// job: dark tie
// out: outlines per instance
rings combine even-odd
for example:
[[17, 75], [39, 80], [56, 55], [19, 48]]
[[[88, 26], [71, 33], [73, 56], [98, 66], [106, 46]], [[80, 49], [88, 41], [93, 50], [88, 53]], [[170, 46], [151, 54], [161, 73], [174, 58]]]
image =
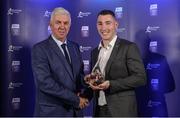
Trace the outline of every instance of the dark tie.
[[62, 44], [61, 46], [64, 52], [64, 55], [68, 63], [71, 65], [70, 61], [66, 48], [66, 44]]

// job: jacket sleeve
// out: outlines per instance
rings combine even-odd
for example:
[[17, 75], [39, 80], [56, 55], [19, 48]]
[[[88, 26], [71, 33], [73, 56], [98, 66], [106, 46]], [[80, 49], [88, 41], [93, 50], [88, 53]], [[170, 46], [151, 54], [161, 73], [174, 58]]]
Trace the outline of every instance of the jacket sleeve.
[[124, 77], [120, 76], [118, 78], [110, 80], [110, 87], [108, 91], [111, 93], [114, 93], [120, 91], [132, 90], [133, 89], [140, 86], [145, 85], [146, 81], [146, 76], [144, 66], [141, 58], [140, 53], [137, 47], [134, 43], [131, 43], [128, 48], [126, 52], [126, 56], [124, 62], [122, 63], [124, 63], [126, 67], [124, 68], [119, 68], [118, 71], [126, 71], [122, 69], [127, 69], [128, 76]]
[[50, 67], [51, 66], [49, 63], [48, 57], [45, 50], [43, 46], [39, 45], [35, 45], [32, 50], [32, 65], [33, 73], [34, 75], [37, 88], [42, 92], [50, 96], [52, 96], [61, 100], [59, 101], [72, 106], [76, 108], [80, 107], [79, 106], [79, 101], [80, 101], [78, 96], [73, 92], [61, 84], [55, 77], [57, 75], [52, 74], [52, 71]]

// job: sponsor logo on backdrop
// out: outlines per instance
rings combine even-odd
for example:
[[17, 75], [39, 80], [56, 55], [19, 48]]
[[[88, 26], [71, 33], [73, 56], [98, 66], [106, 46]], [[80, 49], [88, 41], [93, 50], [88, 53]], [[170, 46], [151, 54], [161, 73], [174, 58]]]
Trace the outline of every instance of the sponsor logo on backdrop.
[[17, 83], [11, 82], [10, 81], [8, 88], [8, 89], [12, 89], [21, 87], [23, 84], [24, 83], [15, 82]]
[[8, 52], [18, 51], [24, 47], [22, 46], [17, 46], [9, 45], [8, 50]]
[[118, 28], [117, 31], [118, 33], [122, 33], [125, 32], [126, 28]]
[[148, 70], [156, 69], [160, 67], [160, 64], [158, 63], [148, 63], [146, 67], [147, 71]]
[[123, 7], [116, 7], [115, 10], [115, 15], [117, 19], [118, 17], [118, 19], [123, 17]]
[[23, 11], [19, 9], [15, 9], [9, 8], [7, 15], [8, 14], [9, 15], [18, 14], [22, 12]]
[[153, 16], [157, 16], [158, 14], [158, 5], [156, 4], [151, 4], [149, 8], [150, 11], [150, 15]]
[[81, 29], [81, 36], [84, 37], [89, 37], [89, 26], [82, 26]]
[[149, 45], [149, 50], [152, 52], [157, 52], [157, 48], [158, 44], [157, 46], [157, 41], [151, 41]]
[[147, 106], [150, 107], [156, 107], [162, 104], [160, 101], [155, 100], [151, 101], [153, 100], [149, 100]]
[[84, 72], [88, 72], [89, 70], [89, 60], [83, 60], [84, 66]]
[[158, 78], [152, 78], [151, 81], [151, 88], [153, 91], [157, 91], [159, 88], [159, 82]]
[[151, 41], [149, 45], [151, 47], [157, 46], [157, 41]]
[[11, 32], [13, 36], [17, 36], [20, 35], [20, 24], [12, 24], [11, 27]]
[[17, 98], [12, 98], [12, 107], [15, 111], [16, 110], [20, 109], [20, 102], [21, 102], [19, 97], [15, 97]]
[[86, 51], [90, 51], [92, 47], [90, 46], [80, 46], [80, 51], [82, 52]]
[[51, 15], [51, 11], [50, 13], [47, 9], [44, 14], [44, 17], [48, 17], [48, 19]]
[[150, 32], [156, 31], [161, 27], [158, 26], [149, 26], [147, 27], [145, 32], [148, 33], [152, 33]]
[[80, 12], [82, 11], [79, 12], [77, 17], [80, 18], [86, 17], [92, 14], [90, 13], [92, 12]]
[[12, 72], [19, 72], [20, 70], [20, 61], [12, 61]]

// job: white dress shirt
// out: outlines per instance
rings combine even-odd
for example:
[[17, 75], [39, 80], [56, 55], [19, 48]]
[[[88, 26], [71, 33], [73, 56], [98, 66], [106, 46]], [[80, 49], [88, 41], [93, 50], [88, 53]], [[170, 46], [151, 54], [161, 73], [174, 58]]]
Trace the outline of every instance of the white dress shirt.
[[[102, 44], [103, 42], [101, 41], [98, 48], [100, 49], [100, 51], [98, 57], [98, 61], [97, 61], [99, 64], [100, 71], [102, 72], [104, 79], [105, 77], [105, 68], [108, 61], [112, 52], [114, 46], [117, 39], [117, 35], [115, 35], [111, 41], [107, 46], [108, 47], [104, 47]], [[107, 104], [104, 91], [102, 90], [99, 91], [98, 105], [101, 106], [105, 105]]]
[[[67, 40], [66, 38], [65, 42], [63, 42], [57, 39], [52, 35], [51, 36], [53, 39], [55, 41], [62, 52], [64, 56], [65, 56], [64, 52], [61, 46], [62, 44], [66, 44], [67, 46]], [[68, 48], [67, 47], [66, 45], [66, 50], [68, 54], [70, 61], [71, 63], [71, 60]]]

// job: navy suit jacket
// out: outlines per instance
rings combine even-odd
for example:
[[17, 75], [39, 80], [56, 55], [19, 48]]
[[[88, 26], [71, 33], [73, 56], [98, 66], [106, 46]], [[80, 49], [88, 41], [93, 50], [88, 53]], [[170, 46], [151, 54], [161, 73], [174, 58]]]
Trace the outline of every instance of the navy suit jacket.
[[77, 96], [77, 92], [79, 91], [82, 86], [81, 85], [81, 79], [82, 79], [84, 75], [83, 70], [83, 66], [81, 57], [79, 49], [79, 46], [75, 43], [71, 41], [67, 41], [67, 44], [71, 59], [71, 66], [69, 65], [64, 56], [62, 52], [59, 48], [55, 41], [53, 40], [51, 36], [46, 40], [42, 41], [39, 43], [33, 46], [32, 53], [32, 67], [36, 85], [36, 102], [35, 115], [38, 116], [73, 116], [75, 108], [77, 112], [77, 110], [79, 106], [79, 97]]

